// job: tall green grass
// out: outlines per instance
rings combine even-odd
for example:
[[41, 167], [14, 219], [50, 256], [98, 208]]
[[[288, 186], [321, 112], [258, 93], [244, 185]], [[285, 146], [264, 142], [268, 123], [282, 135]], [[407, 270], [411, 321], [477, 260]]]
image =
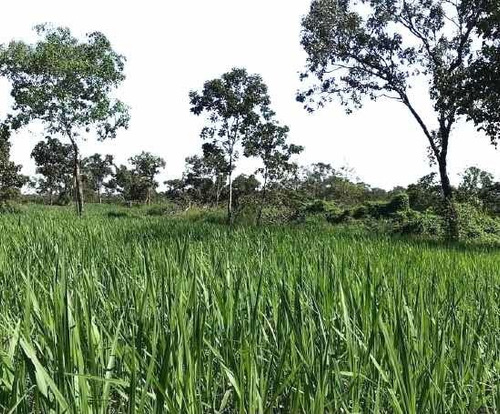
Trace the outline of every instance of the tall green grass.
[[126, 213], [108, 216], [103, 208], [90, 211], [84, 219], [76, 219], [71, 211], [36, 209], [22, 215], [0, 216], [0, 413], [301, 413], [496, 413], [500, 408], [500, 251], [449, 247], [304, 228], [238, 228], [231, 231], [222, 226], [169, 220], [161, 217], [128, 217]]

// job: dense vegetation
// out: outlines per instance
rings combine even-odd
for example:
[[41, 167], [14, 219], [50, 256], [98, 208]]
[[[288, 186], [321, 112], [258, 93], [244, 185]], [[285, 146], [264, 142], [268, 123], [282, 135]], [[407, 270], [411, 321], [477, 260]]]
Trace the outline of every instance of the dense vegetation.
[[[304, 148], [289, 141], [289, 127], [279, 121], [263, 78], [236, 67], [188, 92], [192, 115], [206, 117], [200, 133], [201, 151], [186, 158], [183, 175], [160, 184], [158, 176], [167, 164], [163, 156], [144, 151], [118, 166], [112, 153], [84, 156], [86, 138], [113, 139], [130, 123], [129, 107], [114, 96], [125, 77], [125, 57], [116, 52], [105, 35], [97, 31], [78, 39], [66, 28], [38, 25], [34, 44], [18, 40], [0, 46], [0, 75], [10, 82], [12, 106], [0, 123], [0, 412], [10, 413], [346, 413], [498, 413], [500, 406], [500, 181], [490, 173], [475, 166], [465, 169], [456, 185], [452, 185], [448, 169], [450, 143], [458, 120], [471, 123], [495, 145], [500, 135], [500, 9], [498, 0], [312, 0], [309, 13], [302, 21], [301, 43], [307, 55], [303, 88], [296, 97], [311, 112], [337, 98], [348, 112], [361, 107], [364, 99], [392, 98], [407, 107], [427, 140], [432, 171], [413, 184], [384, 191], [361, 181], [351, 169], [320, 162], [301, 166], [299, 156]], [[17, 131], [34, 123], [44, 128], [45, 136], [31, 151], [37, 175], [27, 178], [10, 158], [11, 142]], [[435, 122], [430, 124], [416, 109], [411, 91], [416, 84], [429, 99]], [[241, 157], [256, 159], [260, 165], [250, 174], [239, 173]], [[69, 207], [74, 200], [78, 218]]]
[[313, 227], [282, 228], [237, 227], [231, 231], [222, 225], [152, 216], [142, 209], [113, 209], [95, 206], [75, 224], [74, 213], [65, 208], [37, 208], [24, 215], [10, 214], [0, 217], [3, 239], [0, 254], [0, 300], [3, 309], [0, 324], [0, 411], [22, 413], [73, 412], [78, 413], [101, 412], [280, 412], [461, 413], [494, 412], [500, 408], [500, 342], [498, 250], [447, 247], [432, 243], [406, 241]]

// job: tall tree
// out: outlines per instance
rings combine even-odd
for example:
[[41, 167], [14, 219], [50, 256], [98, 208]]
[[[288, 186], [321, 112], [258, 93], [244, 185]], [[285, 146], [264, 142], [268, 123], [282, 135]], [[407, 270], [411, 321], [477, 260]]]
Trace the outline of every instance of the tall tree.
[[8, 46], [0, 48], [2, 67], [0, 71], [9, 78], [12, 84], [12, 96], [14, 100], [14, 112], [10, 118], [12, 127], [16, 129], [34, 120], [41, 121], [49, 134], [65, 137], [73, 147], [73, 170], [76, 186], [76, 205], [79, 216], [83, 211], [83, 193], [79, 162], [80, 156], [79, 144], [93, 129], [99, 140], [115, 137], [118, 129], [127, 127], [129, 120], [128, 109], [122, 102], [111, 97], [111, 93], [124, 79], [124, 66], [125, 58], [114, 51], [109, 41], [102, 33], [96, 32], [87, 35], [83, 41], [75, 38], [67, 28], [55, 28], [45, 25], [40, 25], [35, 28], [40, 40], [33, 44], [17, 41], [11, 42]]
[[[365, 96], [374, 100], [385, 97], [397, 100], [407, 108], [418, 124], [427, 140], [432, 158], [438, 165], [442, 190], [447, 213], [449, 238], [457, 239], [459, 234], [453, 191], [448, 174], [448, 151], [452, 128], [462, 115], [471, 120], [488, 134], [494, 143], [498, 140], [498, 116], [499, 94], [477, 93], [478, 87], [483, 86], [498, 91], [498, 81], [490, 75], [498, 72], [498, 31], [491, 29], [499, 25], [493, 14], [498, 12], [498, 2], [490, 0], [313, 0], [309, 13], [303, 20], [302, 45], [308, 54], [307, 71], [302, 76], [303, 80], [312, 74], [318, 80], [311, 87], [297, 96], [312, 111], [312, 102], [322, 105], [336, 95], [349, 111], [360, 107]], [[417, 109], [410, 94], [411, 82], [420, 75], [428, 81], [430, 98], [436, 117], [434, 124], [428, 123]]]
[[64, 194], [68, 194], [72, 189], [73, 165], [74, 160], [73, 147], [69, 144], [63, 144], [58, 139], [50, 137], [46, 137], [46, 139], [37, 143], [32, 152], [30, 157], [34, 159], [36, 166], [36, 173], [42, 176], [37, 183], [38, 193], [48, 195], [49, 199], [49, 204], [53, 205], [54, 195], [56, 194], [60, 197]]
[[19, 196], [21, 188], [28, 182], [28, 177], [21, 174], [22, 166], [17, 164], [10, 160], [10, 151], [11, 145], [9, 139], [10, 131], [7, 125], [0, 125], [0, 202], [5, 202], [13, 199]]
[[136, 175], [143, 184], [145, 189], [145, 203], [150, 205], [153, 191], [158, 187], [158, 183], [155, 178], [161, 169], [165, 168], [166, 163], [162, 158], [154, 155], [149, 152], [143, 152], [140, 154], [132, 157], [128, 160], [133, 167], [132, 173]]
[[229, 190], [228, 207], [228, 222], [232, 224], [233, 200], [233, 190], [232, 173], [239, 155], [239, 146], [243, 138], [247, 136], [252, 128], [262, 119], [268, 119], [273, 115], [269, 108], [270, 102], [267, 87], [259, 75], [251, 75], [244, 69], [236, 68], [219, 78], [205, 82], [202, 92], [190, 91], [191, 112], [198, 116], [206, 112], [210, 126], [205, 127], [201, 133], [201, 138], [212, 142], [223, 150], [228, 162], [228, 184]]
[[106, 178], [110, 176], [113, 172], [112, 168], [113, 164], [113, 155], [105, 155], [104, 157], [100, 154], [96, 153], [91, 156], [84, 159], [83, 162], [83, 169], [87, 177], [87, 181], [90, 185], [92, 190], [96, 192], [99, 204], [102, 204], [102, 191]]
[[257, 224], [261, 223], [263, 207], [266, 201], [266, 197], [268, 184], [281, 179], [295, 167], [290, 161], [291, 157], [302, 152], [303, 147], [287, 143], [289, 128], [286, 126], [281, 126], [274, 121], [264, 122], [259, 124], [246, 140], [245, 147], [245, 156], [258, 157], [262, 162], [262, 167], [255, 171], [262, 176], [263, 180], [261, 191], [261, 199], [258, 212], [257, 220]]

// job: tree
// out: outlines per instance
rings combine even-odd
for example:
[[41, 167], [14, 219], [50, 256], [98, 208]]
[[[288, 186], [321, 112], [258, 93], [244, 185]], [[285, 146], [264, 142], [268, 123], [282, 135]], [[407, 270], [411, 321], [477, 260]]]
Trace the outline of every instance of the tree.
[[[304, 80], [311, 74], [318, 80], [307, 90], [298, 94], [298, 99], [312, 111], [314, 103], [322, 105], [337, 95], [349, 111], [362, 106], [363, 96], [375, 100], [385, 96], [404, 104], [420, 127], [428, 142], [432, 159], [438, 164], [442, 191], [446, 207], [449, 237], [457, 240], [459, 233], [453, 190], [449, 179], [447, 166], [449, 143], [453, 126], [461, 116], [472, 121], [496, 142], [498, 137], [498, 111], [499, 99], [497, 78], [492, 78], [499, 68], [498, 47], [498, 22], [493, 15], [498, 12], [498, 2], [491, 0], [359, 0], [313, 0], [309, 14], [303, 20], [302, 45], [308, 54], [307, 71], [301, 76]], [[429, 97], [436, 115], [436, 122], [432, 127], [418, 111], [410, 95], [412, 80], [420, 76], [424, 77], [429, 83]], [[487, 92], [478, 92], [479, 86], [488, 87]]]
[[435, 209], [439, 208], [442, 197], [442, 190], [437, 177], [437, 173], [433, 172], [420, 178], [416, 184], [411, 184], [408, 186], [407, 193], [409, 197], [410, 207], [415, 210], [423, 212], [429, 209]]
[[28, 178], [20, 173], [22, 166], [16, 164], [10, 160], [10, 151], [11, 145], [9, 141], [10, 133], [8, 126], [4, 125], [0, 125], [0, 202], [5, 202], [13, 199], [19, 196], [21, 188], [28, 182]]
[[203, 157], [196, 155], [185, 158], [186, 165], [183, 178], [185, 185], [193, 196], [191, 198], [198, 202], [205, 203], [209, 199], [213, 184], [208, 169], [205, 164]]
[[248, 176], [244, 174], [239, 174], [234, 180], [234, 197], [235, 205], [238, 207], [242, 198], [255, 195], [261, 183], [257, 179], [253, 174]]
[[468, 167], [462, 174], [462, 179], [457, 191], [457, 198], [461, 201], [470, 203], [474, 205], [478, 208], [482, 209], [490, 213], [496, 214], [500, 209], [500, 191], [499, 193], [500, 183], [495, 183], [494, 175], [477, 167]]
[[37, 189], [40, 194], [47, 194], [49, 198], [49, 204], [53, 205], [53, 198], [54, 194], [58, 194], [59, 198], [64, 194], [68, 194], [71, 190], [72, 184], [74, 155], [73, 148], [70, 144], [63, 144], [58, 139], [50, 137], [46, 137], [46, 139], [37, 143], [32, 152], [30, 157], [34, 159], [36, 166], [36, 173], [42, 176], [37, 182]]
[[221, 194], [224, 188], [224, 184], [228, 176], [231, 169], [229, 164], [225, 158], [223, 149], [221, 147], [209, 142], [202, 145], [203, 155], [203, 161], [206, 171], [214, 184], [213, 188], [214, 192], [212, 198], [216, 206], [218, 207]]
[[129, 118], [128, 109], [121, 101], [111, 98], [110, 94], [124, 79], [123, 71], [125, 58], [114, 51], [109, 41], [102, 33], [96, 32], [87, 35], [83, 42], [73, 37], [69, 29], [41, 25], [36, 27], [36, 32], [40, 38], [34, 45], [18, 41], [11, 42], [7, 47], [0, 47], [0, 62], [3, 62], [0, 73], [6, 75], [12, 84], [12, 96], [15, 102], [10, 121], [13, 128], [17, 129], [34, 120], [41, 121], [49, 134], [64, 137], [69, 141], [73, 149], [73, 171], [76, 188], [76, 205], [79, 216], [83, 211], [83, 193], [80, 170], [80, 159], [79, 142], [93, 129], [100, 140], [116, 137], [117, 130], [128, 126]]
[[129, 161], [133, 167], [132, 172], [145, 189], [145, 198], [144, 200], [146, 204], [151, 204], [152, 191], [158, 187], [158, 183], [155, 178], [161, 169], [165, 168], [166, 163], [162, 158], [154, 155], [149, 152], [142, 152], [141, 154], [131, 157]]
[[112, 179], [106, 184], [107, 189], [114, 192], [118, 192], [122, 196], [124, 201], [129, 202], [143, 200], [145, 199], [147, 192], [145, 184], [135, 172], [123, 165], [119, 165], [116, 169]]
[[228, 222], [232, 224], [233, 198], [233, 190], [232, 173], [239, 155], [238, 148], [243, 138], [247, 136], [253, 127], [263, 119], [268, 119], [273, 115], [269, 108], [270, 100], [266, 86], [260, 76], [248, 74], [245, 69], [234, 69], [218, 78], [205, 82], [202, 92], [190, 91], [191, 112], [198, 116], [204, 113], [207, 114], [210, 126], [203, 128], [201, 135], [202, 140], [208, 140], [223, 151], [227, 159], [228, 165], [228, 184], [229, 188], [228, 209]]
[[263, 123], [259, 123], [251, 135], [246, 139], [245, 148], [245, 156], [259, 157], [264, 165], [255, 172], [262, 175], [263, 181], [261, 192], [261, 199], [257, 219], [257, 225], [261, 222], [263, 207], [266, 201], [266, 193], [268, 184], [281, 179], [290, 171], [295, 167], [290, 161], [291, 157], [302, 152], [303, 147], [287, 143], [289, 128], [286, 126], [281, 126], [273, 121]]
[[83, 160], [83, 169], [92, 190], [96, 192], [99, 204], [102, 204], [102, 191], [105, 179], [112, 174], [113, 158], [112, 154], [103, 156], [97, 153], [89, 157], [88, 157]]

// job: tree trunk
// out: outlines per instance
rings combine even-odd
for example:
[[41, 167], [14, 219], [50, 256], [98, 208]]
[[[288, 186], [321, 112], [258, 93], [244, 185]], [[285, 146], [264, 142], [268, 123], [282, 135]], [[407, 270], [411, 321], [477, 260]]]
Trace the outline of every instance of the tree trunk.
[[264, 177], [264, 181], [262, 190], [261, 199], [257, 220], [257, 225], [260, 226], [261, 224], [263, 210], [264, 204], [266, 200], [267, 180], [267, 172], [266, 172]]
[[218, 208], [219, 206], [220, 188], [221, 187], [219, 177], [217, 177], [216, 180], [216, 200], [215, 207]]
[[229, 172], [228, 176], [229, 184], [229, 189], [228, 210], [228, 224], [231, 225], [233, 224], [233, 210], [232, 206], [233, 202], [233, 192], [232, 177], [233, 157], [232, 150], [230, 155]]
[[75, 193], [75, 198], [77, 214], [82, 217], [83, 211], [83, 190], [80, 171], [79, 155], [79, 151], [77, 146], [75, 142], [71, 139], [74, 153], [74, 171]]
[[102, 204], [102, 200], [101, 191], [99, 187], [98, 187], [97, 191], [98, 197], [98, 203], [101, 204]]
[[440, 177], [443, 194], [444, 208], [444, 212], [446, 223], [446, 237], [451, 241], [458, 241], [460, 236], [459, 231], [458, 214], [454, 198], [453, 190], [448, 175], [446, 158], [439, 156], [438, 160]]

